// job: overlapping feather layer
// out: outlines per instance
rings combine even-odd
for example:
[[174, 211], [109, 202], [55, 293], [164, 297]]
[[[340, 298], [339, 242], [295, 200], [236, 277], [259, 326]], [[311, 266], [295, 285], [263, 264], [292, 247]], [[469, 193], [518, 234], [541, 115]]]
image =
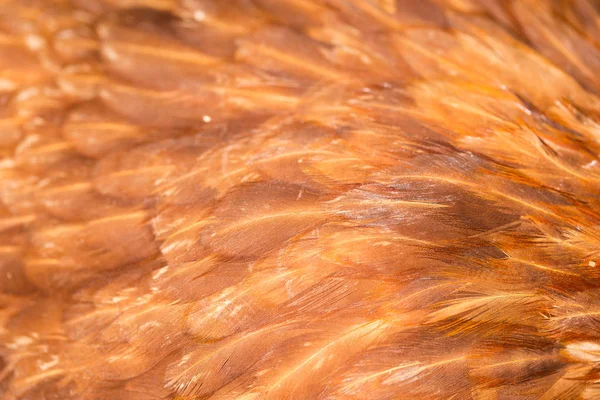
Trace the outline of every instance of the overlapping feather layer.
[[516, 0], [180, 0], [0, 0], [0, 392], [4, 399], [379, 399], [435, 399], [474, 400], [517, 399], [596, 399], [600, 397], [600, 74], [600, 4], [592, 0], [552, 1]]

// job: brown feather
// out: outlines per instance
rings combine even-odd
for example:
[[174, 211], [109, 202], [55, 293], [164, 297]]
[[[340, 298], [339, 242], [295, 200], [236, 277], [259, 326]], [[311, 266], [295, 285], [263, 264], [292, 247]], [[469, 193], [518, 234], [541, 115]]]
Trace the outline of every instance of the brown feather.
[[533, 400], [600, 399], [600, 199], [600, 79], [600, 6], [595, 0], [179, 0], [0, 0], [0, 398], [10, 400], [372, 399]]

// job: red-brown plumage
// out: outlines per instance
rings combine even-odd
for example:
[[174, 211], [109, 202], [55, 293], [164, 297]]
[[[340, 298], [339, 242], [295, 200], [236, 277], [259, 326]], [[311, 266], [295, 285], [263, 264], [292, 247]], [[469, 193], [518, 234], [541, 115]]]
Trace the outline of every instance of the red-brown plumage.
[[600, 4], [594, 0], [354, 0], [0, 0], [0, 398], [9, 400], [60, 399], [97, 400], [120, 399], [366, 399], [543, 400], [600, 398], [600, 217], [598, 210], [600, 127]]

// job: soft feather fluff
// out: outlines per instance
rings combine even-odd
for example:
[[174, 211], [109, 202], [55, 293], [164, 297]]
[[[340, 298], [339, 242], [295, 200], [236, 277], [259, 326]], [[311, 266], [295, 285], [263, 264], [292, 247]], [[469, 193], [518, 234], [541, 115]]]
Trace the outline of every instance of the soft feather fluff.
[[0, 0], [0, 397], [7, 400], [361, 399], [546, 400], [597, 399], [600, 395], [600, 163], [600, 3], [594, 0], [126, 0]]

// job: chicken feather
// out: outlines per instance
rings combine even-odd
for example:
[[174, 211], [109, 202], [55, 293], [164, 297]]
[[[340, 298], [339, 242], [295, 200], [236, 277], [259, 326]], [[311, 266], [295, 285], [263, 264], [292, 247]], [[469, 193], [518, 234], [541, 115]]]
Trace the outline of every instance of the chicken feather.
[[600, 398], [600, 199], [600, 79], [600, 4], [594, 0], [231, 0], [0, 0], [0, 398], [8, 400], [103, 400], [282, 399], [571, 400]]

